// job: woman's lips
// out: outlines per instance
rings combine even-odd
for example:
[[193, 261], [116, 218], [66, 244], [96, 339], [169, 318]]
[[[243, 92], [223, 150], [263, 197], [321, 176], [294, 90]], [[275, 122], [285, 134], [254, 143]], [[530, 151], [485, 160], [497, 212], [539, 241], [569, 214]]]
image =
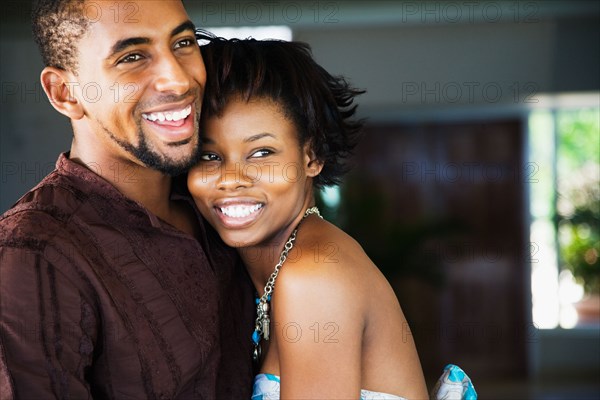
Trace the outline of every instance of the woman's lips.
[[215, 210], [221, 221], [226, 227], [237, 228], [245, 227], [255, 221], [262, 212], [264, 205], [261, 203], [230, 203], [225, 205], [215, 206]]

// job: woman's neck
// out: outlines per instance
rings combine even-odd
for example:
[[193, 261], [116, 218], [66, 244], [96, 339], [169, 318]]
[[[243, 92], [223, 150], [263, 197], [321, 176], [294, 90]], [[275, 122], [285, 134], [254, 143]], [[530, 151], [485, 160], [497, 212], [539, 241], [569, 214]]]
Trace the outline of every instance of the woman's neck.
[[[237, 249], [256, 289], [260, 297], [264, 293], [264, 288], [276, 265], [280, 260], [282, 252], [286, 243], [296, 228], [298, 228], [303, 219], [306, 209], [310, 207], [311, 202], [302, 209], [301, 213], [289, 224], [278, 233], [275, 238], [266, 242], [255, 245]], [[295, 259], [296, 245], [289, 252], [287, 258], [291, 260]]]
[[[270, 276], [273, 272], [276, 265], [279, 261], [285, 244], [295, 228], [295, 224], [286, 236], [280, 235], [276, 241], [238, 249], [238, 251], [256, 289], [260, 297], [263, 294], [264, 288]], [[294, 248], [290, 252], [293, 258]]]

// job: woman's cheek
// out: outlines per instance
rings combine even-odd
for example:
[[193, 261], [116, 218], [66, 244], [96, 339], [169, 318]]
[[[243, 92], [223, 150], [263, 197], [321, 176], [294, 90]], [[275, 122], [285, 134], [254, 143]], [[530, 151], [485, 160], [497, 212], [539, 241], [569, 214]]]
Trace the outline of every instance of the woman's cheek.
[[196, 202], [197, 205], [200, 206], [200, 199], [204, 197], [205, 192], [208, 187], [206, 176], [200, 167], [195, 167], [189, 171], [188, 176], [187, 183], [188, 189], [190, 193]]

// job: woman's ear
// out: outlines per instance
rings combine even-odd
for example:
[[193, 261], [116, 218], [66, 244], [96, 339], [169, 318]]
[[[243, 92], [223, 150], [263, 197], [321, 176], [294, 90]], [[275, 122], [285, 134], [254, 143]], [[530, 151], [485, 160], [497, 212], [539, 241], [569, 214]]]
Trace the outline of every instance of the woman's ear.
[[40, 77], [42, 86], [52, 106], [60, 113], [73, 120], [81, 119], [84, 115], [84, 111], [83, 106], [73, 93], [75, 87], [74, 82], [69, 80], [70, 73], [60, 69], [52, 67], [47, 67], [43, 69]]
[[323, 161], [318, 160], [312, 146], [312, 143], [309, 142], [304, 145], [303, 153], [304, 151], [304, 159], [305, 163], [304, 164], [305, 172], [308, 177], [315, 177], [320, 174], [322, 170], [324, 165]]

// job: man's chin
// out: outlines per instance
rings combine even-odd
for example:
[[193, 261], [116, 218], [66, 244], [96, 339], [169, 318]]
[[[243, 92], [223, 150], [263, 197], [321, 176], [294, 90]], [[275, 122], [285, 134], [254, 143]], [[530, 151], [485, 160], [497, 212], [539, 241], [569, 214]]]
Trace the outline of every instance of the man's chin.
[[200, 160], [200, 149], [199, 140], [197, 135], [191, 136], [179, 141], [171, 141], [167, 142], [159, 140], [149, 132], [144, 132], [140, 127], [139, 132], [139, 141], [136, 147], [130, 144], [123, 146], [146, 167], [170, 176], [177, 176], [186, 172]]
[[137, 156], [140, 161], [149, 168], [153, 169], [170, 176], [177, 176], [187, 172], [187, 171], [199, 161], [200, 155], [200, 151], [196, 151], [190, 155], [176, 155], [164, 154], [160, 155], [152, 152], [146, 152], [143, 154], [138, 154]]
[[177, 149], [188, 145], [191, 145], [192, 139], [193, 138], [189, 138], [184, 140], [176, 142], [171, 142], [167, 144], [168, 147], [173, 149]]

